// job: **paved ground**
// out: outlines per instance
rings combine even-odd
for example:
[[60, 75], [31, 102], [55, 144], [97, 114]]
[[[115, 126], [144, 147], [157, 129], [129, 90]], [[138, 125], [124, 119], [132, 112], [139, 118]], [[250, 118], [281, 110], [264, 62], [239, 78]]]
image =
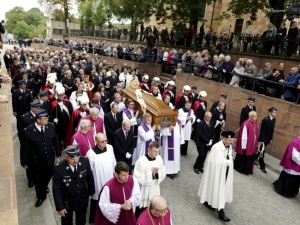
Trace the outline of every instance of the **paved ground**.
[[[234, 198], [233, 202], [227, 205], [225, 211], [228, 217], [233, 220], [227, 224], [246, 225], [294, 225], [299, 224], [300, 218], [300, 196], [291, 199], [282, 197], [273, 191], [272, 182], [278, 178], [278, 160], [271, 157], [267, 157], [269, 166], [268, 173], [264, 174], [257, 168], [255, 168], [253, 178], [234, 172]], [[192, 141], [189, 147], [188, 156], [181, 158], [181, 173], [173, 180], [167, 177], [163, 182], [161, 186], [161, 194], [166, 198], [169, 203], [172, 214], [173, 224], [178, 225], [200, 225], [223, 224], [217, 217], [217, 213], [209, 210], [199, 203], [199, 198], [197, 194], [202, 175], [198, 175], [193, 172], [192, 166], [197, 155], [195, 146]], [[28, 188], [24, 169], [20, 166], [19, 153], [19, 142], [16, 133], [16, 129], [14, 129], [14, 140], [15, 162], [19, 223], [21, 225], [29, 225], [33, 224], [38, 225], [52, 225], [61, 224], [53, 203], [53, 198], [51, 192], [41, 207], [37, 208], [34, 207], [36, 199], [34, 188]], [[15, 128], [15, 118], [11, 117], [12, 124]], [[51, 183], [49, 187], [51, 190]]]

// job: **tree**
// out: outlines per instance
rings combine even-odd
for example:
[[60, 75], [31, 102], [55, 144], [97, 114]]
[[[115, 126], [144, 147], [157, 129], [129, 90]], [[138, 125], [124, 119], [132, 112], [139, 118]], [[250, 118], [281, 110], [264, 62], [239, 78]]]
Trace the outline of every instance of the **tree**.
[[216, 19], [220, 20], [224, 20], [229, 19], [232, 15], [236, 18], [241, 18], [245, 15], [250, 15], [250, 20], [255, 20], [257, 16], [257, 12], [260, 10], [266, 14], [266, 16], [270, 16], [270, 22], [272, 22], [275, 26], [279, 27], [279, 26], [283, 19], [283, 15], [281, 14], [277, 14], [271, 15], [269, 14], [270, 8], [282, 10], [283, 9], [285, 9], [286, 0], [232, 0], [228, 7], [227, 11], [223, 12], [221, 16]]
[[6, 24], [5, 25], [6, 29], [9, 33], [13, 33], [13, 29], [14, 30], [16, 25], [18, 21], [22, 21], [24, 20], [26, 15], [25, 14], [25, 10], [21, 7], [18, 6], [5, 13], [6, 20]]
[[[54, 9], [52, 13], [51, 12], [51, 16], [52, 16], [54, 20], [59, 21], [63, 21], [63, 22], [65, 21], [64, 16], [64, 11], [61, 9]], [[69, 22], [77, 23], [79, 21], [78, 18], [76, 18], [74, 14], [70, 14], [69, 17]]]
[[24, 21], [29, 25], [34, 25], [36, 27], [40, 25], [41, 24], [45, 24], [46, 26], [46, 21], [44, 16], [40, 9], [38, 8], [31, 8], [30, 10], [26, 11]]
[[140, 1], [132, 0], [109, 0], [108, 2], [109, 6], [109, 10], [120, 20], [122, 19], [126, 19], [131, 20], [131, 31], [130, 40], [136, 40], [137, 36], [136, 31], [138, 24], [149, 21], [151, 16], [156, 12], [156, 8], [158, 1], [159, 0], [138, 0]]
[[18, 35], [19, 40], [20, 39], [24, 39], [31, 38], [31, 35], [30, 35], [32, 31], [36, 29], [33, 25], [29, 25], [24, 21], [18, 21], [12, 32], [13, 34]]
[[57, 8], [62, 9], [64, 13], [64, 17], [66, 34], [69, 34], [69, 30], [67, 22], [68, 19], [69, 21], [69, 12], [71, 9], [71, 7], [73, 0], [38, 0], [39, 4], [43, 6], [47, 9], [49, 9], [53, 10]]
[[103, 0], [97, 0], [99, 1], [91, 0], [81, 0], [79, 4], [79, 11], [82, 24], [82, 28], [85, 27], [89, 34], [92, 30], [94, 33], [96, 25], [97, 26], [99, 27], [103, 26], [106, 20], [106, 14], [107, 8], [105, 5]]

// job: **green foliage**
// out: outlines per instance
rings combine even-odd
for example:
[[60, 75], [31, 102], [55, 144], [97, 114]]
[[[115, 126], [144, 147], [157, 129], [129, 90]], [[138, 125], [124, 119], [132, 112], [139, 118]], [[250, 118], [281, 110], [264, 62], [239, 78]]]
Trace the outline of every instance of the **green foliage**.
[[[270, 8], [277, 9], [284, 9], [285, 4], [287, 0], [232, 0], [228, 7], [228, 9], [224, 12], [223, 12], [219, 18], [216, 18], [216, 20], [226, 20], [230, 18], [232, 16], [236, 18], [241, 18], [245, 15], [250, 15], [250, 20], [255, 20], [257, 16], [257, 11], [262, 10], [268, 17], [269, 15]], [[278, 19], [282, 20], [282, 16]], [[279, 16], [274, 16], [277, 17]]]
[[27, 11], [26, 11], [21, 7], [18, 6], [16, 7], [6, 13], [6, 23], [5, 25], [8, 32], [14, 34], [19, 36], [17, 37], [24, 39], [31, 38], [35, 37], [39, 35], [45, 36], [46, 32], [46, 19], [40, 9], [36, 8], [32, 8]]
[[106, 6], [104, 1], [102, 0], [80, 0], [78, 9], [80, 14], [80, 20], [82, 29], [84, 26], [88, 31], [93, 31], [96, 25], [97, 26], [102, 27], [104, 24], [106, 20], [107, 16], [106, 12], [107, 10], [107, 6]]
[[203, 15], [204, 13], [206, 4], [210, 4], [213, 0], [184, 0], [186, 1], [178, 0], [159, 0], [157, 3], [157, 7], [156, 18], [159, 22], [160, 24], [164, 24], [168, 18], [170, 20], [175, 24], [179, 24], [180, 23], [184, 24], [189, 23], [194, 23], [198, 21], [202, 21], [204, 20], [201, 14]]

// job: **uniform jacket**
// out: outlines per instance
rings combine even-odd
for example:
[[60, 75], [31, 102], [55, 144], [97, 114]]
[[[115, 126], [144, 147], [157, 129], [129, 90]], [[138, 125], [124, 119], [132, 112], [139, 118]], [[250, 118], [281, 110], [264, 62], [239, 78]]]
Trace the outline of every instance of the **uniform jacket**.
[[256, 111], [256, 106], [253, 106], [251, 110], [249, 106], [250, 105], [246, 105], [246, 106], [242, 108], [240, 116], [240, 127], [249, 117], [249, 112], [252, 111]]
[[273, 138], [274, 129], [276, 120], [274, 117], [271, 121], [271, 119], [269, 115], [262, 120], [260, 131], [260, 132], [258, 140], [260, 142], [264, 142], [265, 144], [265, 145], [270, 143], [270, 142]]
[[22, 135], [20, 143], [21, 143], [21, 165], [28, 165], [28, 158], [31, 150], [35, 162], [37, 166], [50, 166], [54, 164], [55, 156], [60, 158], [61, 154], [61, 147], [58, 140], [55, 130], [54, 124], [48, 123], [44, 129], [44, 135], [36, 128], [35, 124], [31, 124], [23, 130], [24, 135]]
[[24, 114], [30, 111], [30, 102], [32, 102], [32, 97], [30, 92], [31, 91], [27, 89], [26, 88], [24, 93], [23, 94], [19, 88], [14, 90], [12, 98], [13, 109], [14, 110], [12, 111], [17, 113], [17, 118], [21, 117]]
[[81, 157], [77, 166], [77, 174], [74, 173], [66, 160], [64, 160], [54, 167], [53, 176], [53, 195], [55, 203], [56, 209], [58, 211], [65, 209], [71, 208], [75, 210], [86, 209], [88, 205], [89, 197], [95, 193], [94, 179], [93, 175], [88, 158], [84, 157]]

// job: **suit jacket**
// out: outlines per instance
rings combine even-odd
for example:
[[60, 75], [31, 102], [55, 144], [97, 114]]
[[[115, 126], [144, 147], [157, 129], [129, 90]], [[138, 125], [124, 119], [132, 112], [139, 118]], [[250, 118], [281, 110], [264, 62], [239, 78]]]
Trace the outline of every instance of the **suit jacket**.
[[252, 110], [250, 109], [249, 105], [246, 105], [246, 106], [242, 108], [240, 116], [240, 127], [249, 117], [249, 112], [251, 111], [256, 111], [256, 106], [253, 106]]
[[[103, 77], [97, 76], [99, 77], [95, 77], [93, 82], [94, 86], [93, 90], [92, 91], [93, 93], [97, 92], [97, 91], [99, 84], [102, 84], [100, 83], [104, 84], [104, 86], [106, 82], [106, 78], [104, 77]], [[101, 82], [100, 81], [101, 78]]]
[[209, 122], [210, 126], [207, 125], [205, 120], [201, 120], [199, 124], [198, 122], [197, 129], [198, 138], [197, 141], [197, 147], [204, 148], [208, 148], [212, 147], [206, 146], [210, 141], [211, 140], [213, 140], [215, 135], [215, 127], [214, 129], [215, 124], [212, 120]]
[[26, 113], [30, 111], [30, 102], [32, 102], [32, 97], [30, 92], [31, 91], [27, 89], [26, 88], [24, 93], [23, 94], [19, 88], [14, 90], [12, 98], [13, 109], [14, 110], [12, 111], [17, 113], [17, 118], [19, 118]]
[[104, 114], [104, 121], [107, 137], [108, 143], [112, 145], [113, 145], [114, 138], [114, 134], [117, 129], [121, 128], [123, 119], [122, 118], [122, 114], [119, 112], [116, 113], [116, 120], [118, 121], [115, 121], [113, 117], [112, 112], [111, 112]]
[[274, 129], [275, 125], [276, 119], [274, 118], [271, 120], [270, 116], [268, 116], [263, 119], [261, 124], [260, 133], [258, 139], [259, 142], [264, 142], [265, 145], [269, 144], [270, 142], [273, 138]]
[[28, 165], [30, 150], [34, 158], [35, 165], [42, 167], [46, 166], [50, 166], [54, 164], [55, 156], [60, 158], [61, 154], [61, 147], [56, 134], [54, 124], [48, 123], [44, 129], [44, 136], [36, 127], [34, 123], [30, 125], [23, 130], [24, 135], [21, 135], [21, 142], [20, 140], [21, 148], [20, 152], [21, 156], [21, 166]]
[[60, 162], [59, 165], [55, 166], [53, 172], [53, 195], [56, 208], [57, 211], [62, 211], [60, 210], [71, 208], [75, 210], [82, 210], [87, 208], [89, 199], [89, 196], [94, 194], [95, 192], [94, 178], [93, 175], [88, 158], [80, 157], [79, 162], [77, 166], [77, 175], [73, 172], [66, 160]]
[[[127, 161], [126, 154], [127, 152], [131, 154], [133, 154], [134, 147], [133, 144], [133, 131], [131, 130], [128, 131], [128, 135], [127, 140], [124, 133], [124, 132], [122, 128], [119, 128], [119, 129], [115, 131], [114, 138], [114, 152], [117, 162], [122, 161], [126, 162]], [[131, 165], [130, 163], [129, 166]]]

